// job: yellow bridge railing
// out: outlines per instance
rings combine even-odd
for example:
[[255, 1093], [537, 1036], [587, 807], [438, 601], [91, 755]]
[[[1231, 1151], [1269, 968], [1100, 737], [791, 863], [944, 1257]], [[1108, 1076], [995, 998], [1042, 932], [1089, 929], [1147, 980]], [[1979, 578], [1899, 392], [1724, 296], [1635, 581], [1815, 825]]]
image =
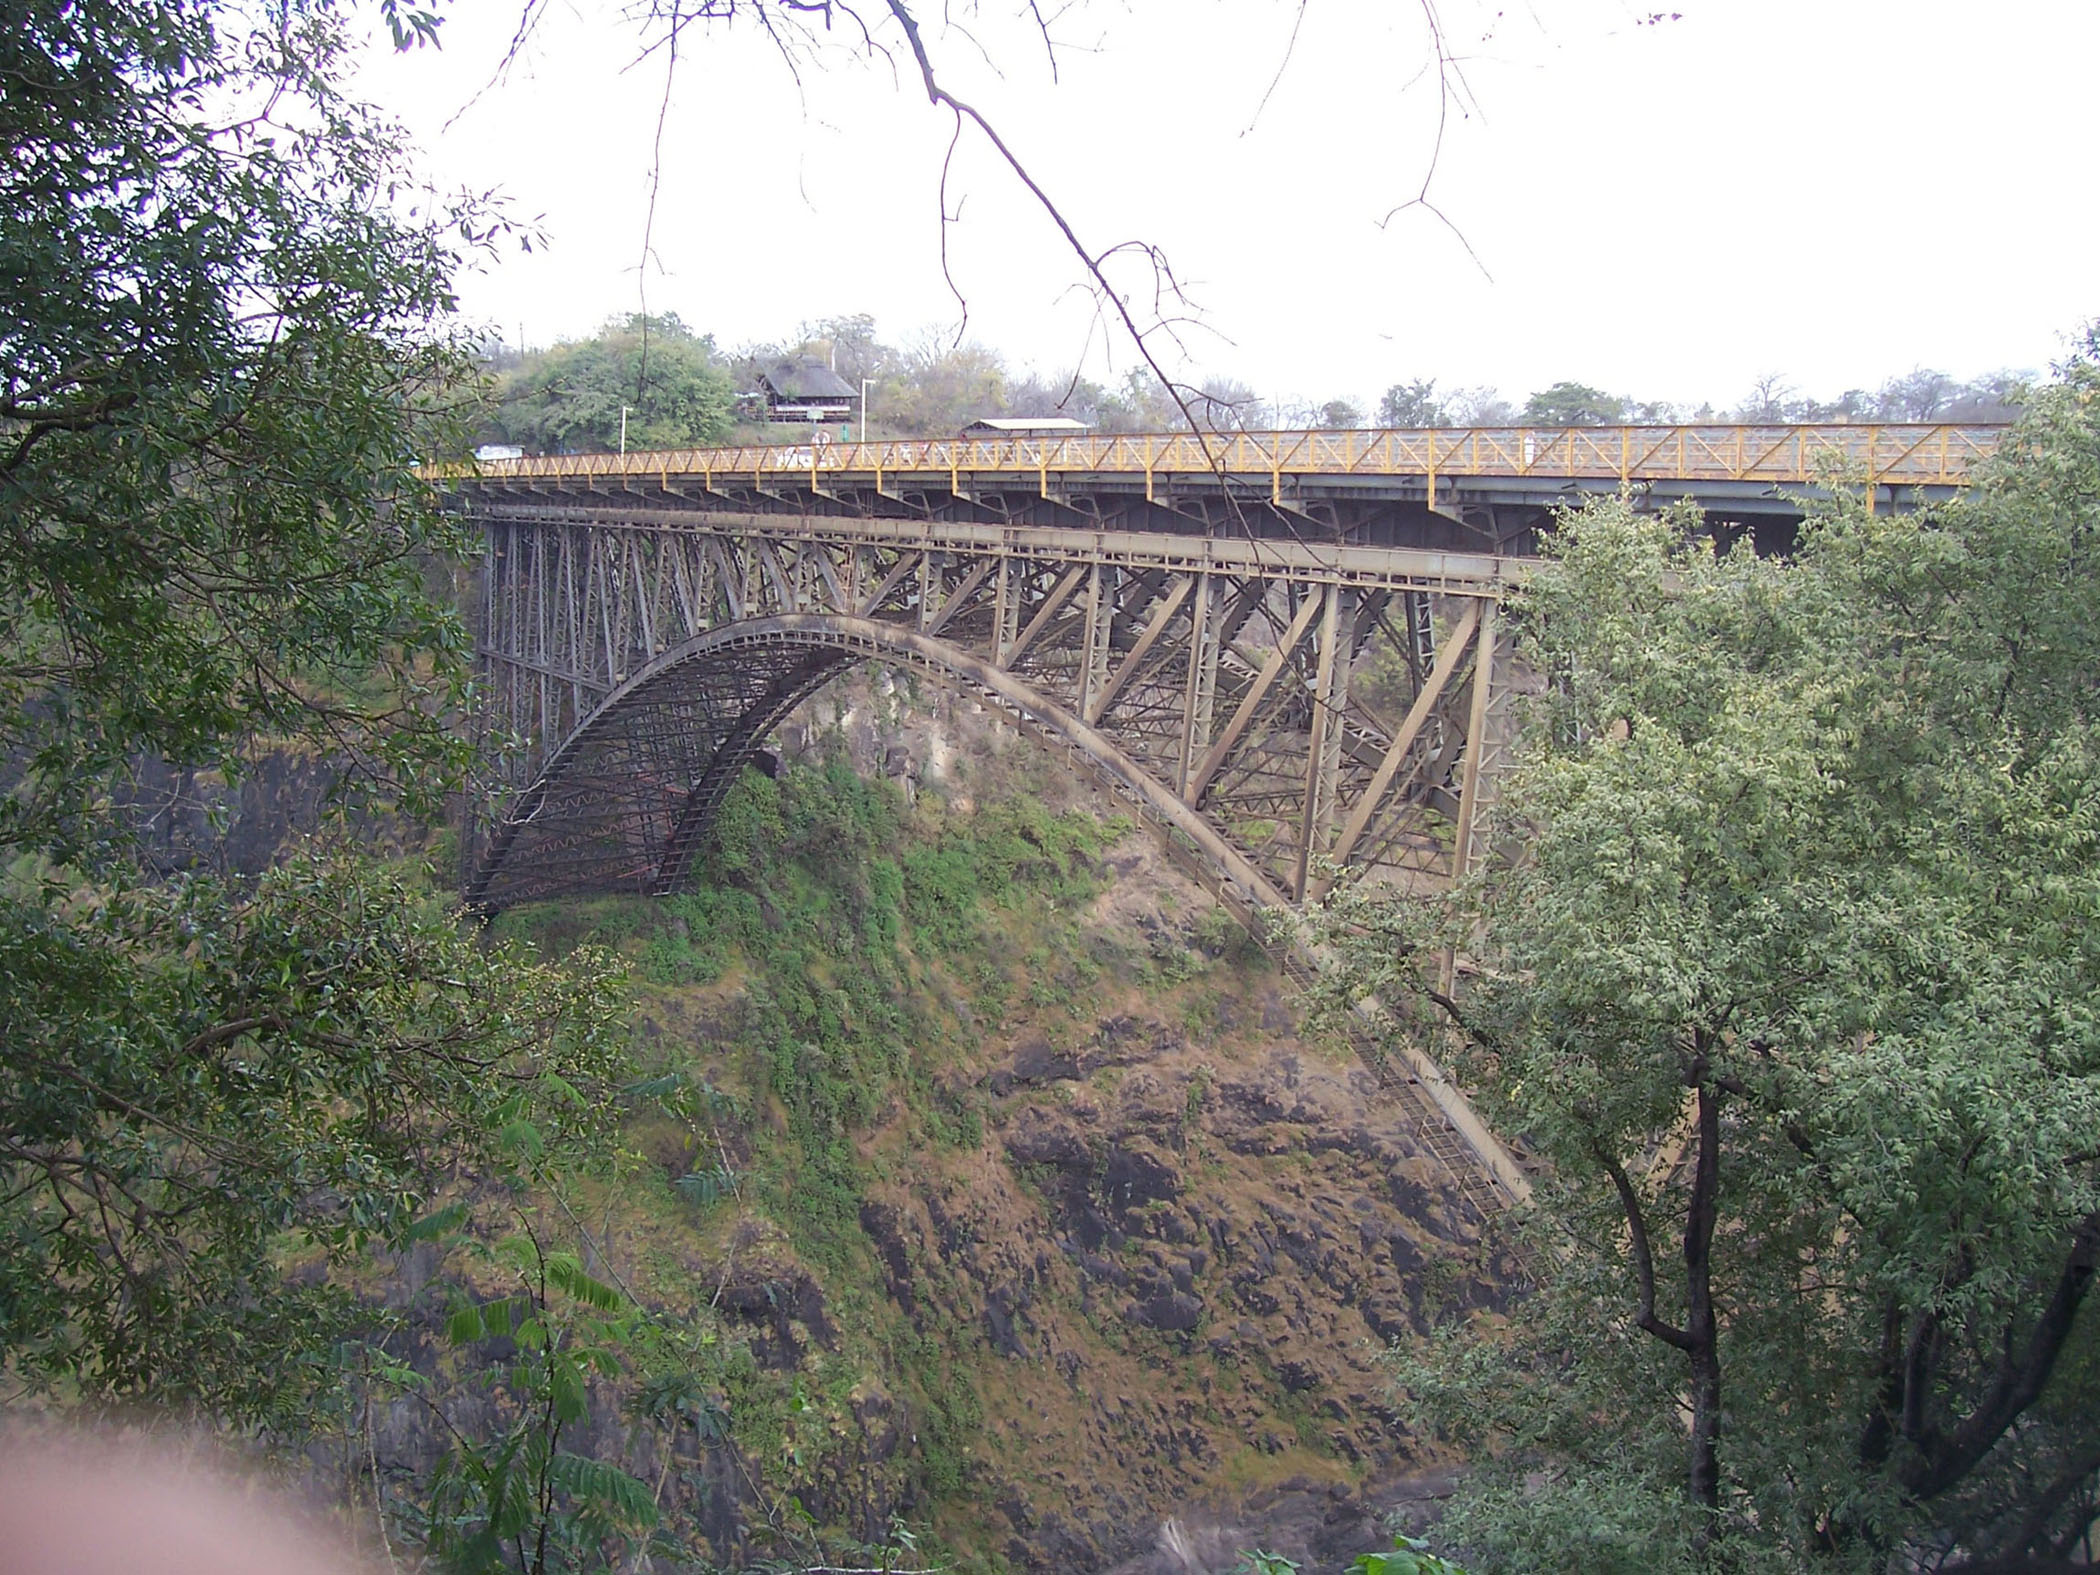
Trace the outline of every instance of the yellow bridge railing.
[[1994, 424], [1880, 423], [1793, 425], [1687, 425], [1561, 428], [1529, 427], [965, 438], [792, 444], [536, 457], [432, 468], [433, 479], [696, 479], [706, 486], [822, 478], [849, 473], [872, 477], [879, 487], [890, 478], [959, 478], [1001, 472], [1038, 476], [1112, 475], [1156, 477], [1210, 474], [1247, 478], [1424, 477], [1434, 498], [1437, 479], [1478, 477], [1807, 484], [1831, 475], [1868, 484], [1959, 486], [1973, 465], [1996, 450], [2007, 428]]

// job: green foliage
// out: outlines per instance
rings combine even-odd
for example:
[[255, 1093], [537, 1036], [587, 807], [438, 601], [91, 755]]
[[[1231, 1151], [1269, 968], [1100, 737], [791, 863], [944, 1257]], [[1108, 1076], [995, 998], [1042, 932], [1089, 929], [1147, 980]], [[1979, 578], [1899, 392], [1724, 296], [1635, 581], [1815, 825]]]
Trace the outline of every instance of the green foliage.
[[[1431, 1552], [1424, 1541], [1404, 1535], [1395, 1535], [1393, 1552], [1375, 1552], [1359, 1556], [1349, 1567], [1349, 1575], [1467, 1575], [1462, 1567]], [[1594, 1570], [1596, 1566], [1584, 1565], [1585, 1570]]]
[[1561, 381], [1528, 396], [1521, 412], [1521, 419], [1527, 425], [1554, 426], [1610, 425], [1626, 420], [1628, 401], [1580, 383]]
[[1002, 357], [995, 351], [973, 342], [956, 343], [946, 334], [928, 333], [906, 351], [892, 374], [884, 379], [871, 404], [877, 421], [902, 431], [930, 435], [954, 435], [969, 421], [1006, 410], [1008, 375]]
[[1380, 426], [1399, 428], [1433, 428], [1452, 424], [1444, 402], [1436, 396], [1434, 379], [1417, 379], [1411, 382], [1390, 384], [1381, 398], [1376, 417]]
[[676, 1179], [673, 1184], [680, 1195], [705, 1208], [735, 1194], [737, 1187], [737, 1176], [725, 1165], [718, 1164], [695, 1171]]
[[1239, 1563], [1235, 1567], [1233, 1575], [1296, 1575], [1301, 1566], [1295, 1561], [1278, 1554], [1259, 1549], [1241, 1551]]
[[[769, 1119], [746, 1123], [747, 1158], [694, 1166], [671, 1186], [699, 1208], [741, 1209], [784, 1226], [798, 1258], [824, 1274], [836, 1321], [874, 1343], [829, 1372], [882, 1371], [911, 1397], [916, 1475], [926, 1492], [952, 1496], [967, 1485], [982, 1413], [970, 1385], [954, 1382], [955, 1331], [887, 1327], [884, 1314], [853, 1301], [870, 1268], [861, 1215], [867, 1171], [859, 1136], [891, 1110], [900, 1110], [915, 1142], [982, 1147], [985, 1119], [973, 1095], [944, 1088], [933, 1075], [957, 1021], [936, 999], [941, 971], [961, 960], [1007, 987], [998, 962], [970, 955], [994, 934], [997, 915], [1048, 895], [1074, 906], [1098, 889], [1097, 853], [1127, 827], [1023, 803], [962, 817], [906, 819], [894, 789], [834, 759], [818, 768], [785, 764], [774, 778], [750, 771], [732, 789], [696, 864], [697, 890], [659, 905], [657, 933], [631, 938], [645, 973], [685, 983], [734, 973], [714, 1053], [743, 1080]], [[724, 1351], [715, 1374], [738, 1448], [780, 1485], [818, 1479], [841, 1438], [841, 1395], [813, 1389], [817, 1366], [782, 1376]], [[710, 1093], [659, 1079], [633, 1086], [680, 1109]], [[845, 1563], [880, 1565], [881, 1548]], [[910, 1550], [890, 1546], [895, 1568]]]
[[332, 0], [297, 0], [270, 13], [230, 11], [196, 0], [27, 0], [1, 29], [0, 195], [0, 506], [10, 545], [0, 560], [0, 753], [28, 773], [0, 803], [0, 850], [51, 847], [70, 857], [115, 829], [103, 810], [109, 777], [139, 753], [233, 770], [243, 741], [259, 733], [322, 745], [419, 806], [434, 806], [465, 757], [444, 717], [463, 672], [464, 629], [424, 576], [458, 556], [462, 538], [413, 469], [419, 459], [461, 453], [465, 435], [442, 396], [472, 370], [448, 323], [455, 251], [485, 242], [496, 226], [473, 207], [419, 219], [393, 198], [405, 161], [399, 133], [340, 92], [346, 21]]
[[[916, 1087], [907, 1043], [917, 1027], [909, 990], [909, 948], [955, 955], [980, 942], [985, 912], [1026, 890], [1074, 905], [1097, 890], [1093, 856], [1123, 825], [1049, 813], [1029, 799], [986, 811], [928, 841], [905, 839], [893, 790], [858, 778], [842, 758], [818, 768], [788, 767], [776, 779], [748, 771], [728, 795], [699, 864], [706, 881], [695, 895], [672, 900], [670, 911], [685, 935], [656, 936], [644, 952], [644, 971], [690, 979], [713, 977], [735, 952], [755, 965], [742, 1005], [741, 1037], [760, 1050], [767, 1089], [783, 1103], [805, 1167], [792, 1186], [792, 1212], [820, 1241], [857, 1238], [857, 1188], [846, 1134], [871, 1122], [901, 1078]], [[982, 1141], [981, 1118], [974, 1108], [916, 1100], [937, 1139], [973, 1147]]]
[[[181, 1409], [220, 1422], [302, 1431], [353, 1371], [404, 1372], [357, 1337], [387, 1319], [350, 1290], [372, 1251], [428, 1243], [460, 1226], [460, 1209], [424, 1210], [464, 1175], [501, 1187], [603, 1148], [629, 1071], [621, 1000], [604, 958], [584, 951], [567, 972], [460, 934], [458, 916], [369, 861], [301, 855], [250, 886], [153, 877], [129, 843], [125, 777], [144, 760], [233, 776], [256, 747], [327, 758], [371, 801], [413, 815], [434, 811], [462, 774], [466, 635], [451, 600], [465, 538], [416, 467], [463, 454], [473, 364], [451, 321], [454, 266], [503, 229], [485, 208], [417, 199], [401, 134], [343, 91], [353, 16], [335, 0], [240, 8], [199, 0], [28, 0], [0, 35], [0, 464], [0, 743], [9, 789], [0, 799], [0, 1038], [0, 1363], [14, 1392], [57, 1406]], [[434, 13], [386, 0], [380, 13], [402, 45], [433, 37]], [[617, 1486], [549, 1455], [540, 1474], [587, 1500]], [[574, 1412], [582, 1369], [548, 1367], [557, 1412]], [[591, 1306], [591, 1286], [557, 1262], [548, 1283]]]
[[490, 424], [502, 438], [536, 452], [565, 453], [615, 450], [620, 446], [624, 406], [626, 446], [633, 449], [690, 447], [725, 441], [733, 428], [735, 388], [726, 368], [718, 363], [711, 337], [697, 336], [673, 314], [653, 317], [631, 314], [606, 324], [594, 337], [528, 355], [500, 378]]
[[[510, 1396], [509, 1421], [477, 1436], [444, 1419], [451, 1444], [410, 1513], [413, 1532], [439, 1568], [465, 1575], [610, 1569], [647, 1551], [676, 1552], [649, 1539], [660, 1518], [655, 1496], [644, 1482], [603, 1460], [561, 1447], [591, 1417], [593, 1384], [620, 1377], [647, 1324], [644, 1315], [621, 1290], [591, 1275], [574, 1254], [549, 1247], [529, 1228], [488, 1248], [467, 1237], [472, 1255], [507, 1274], [515, 1289], [496, 1299], [460, 1302], [445, 1323], [446, 1341], [458, 1350], [489, 1346], [507, 1353], [490, 1357], [476, 1376]], [[649, 1391], [644, 1414], [661, 1421], [687, 1398], [660, 1380]]]
[[1489, 1115], [1548, 1159], [1533, 1260], [1546, 1281], [1499, 1344], [1451, 1343], [1403, 1369], [1421, 1415], [1486, 1460], [1451, 1511], [1451, 1534], [1509, 1569], [1694, 1569], [1728, 1561], [1878, 1570], [1964, 1557], [2059, 1558], [2083, 1531], [2100, 1464], [2100, 1328], [2086, 1299], [2100, 1238], [2100, 863], [2099, 568], [2100, 368], [2086, 355], [2037, 396], [2013, 441], [1969, 496], [1925, 519], [1834, 507], [1810, 522], [1792, 561], [1716, 552], [1693, 520], [1605, 506], [1568, 517], [1518, 611], [1537, 660], [1558, 678], [1537, 705], [1504, 807], [1528, 857], [1438, 904], [1355, 907], [1341, 925], [1364, 985], [1395, 1001], [1433, 999], [1415, 964], [1451, 942], [1481, 957], [1479, 982], [1435, 1011], [1456, 1014]]
[[231, 1414], [294, 1418], [329, 1381], [329, 1338], [361, 1316], [342, 1290], [282, 1283], [285, 1252], [318, 1252], [331, 1262], [418, 1239], [417, 1216], [440, 1179], [460, 1168], [489, 1176], [595, 1149], [609, 1137], [628, 1060], [621, 1002], [603, 960], [587, 954], [559, 973], [510, 948], [480, 949], [443, 908], [360, 863], [304, 859], [276, 869], [245, 894], [208, 882], [42, 889], [0, 901], [0, 1016], [9, 1050], [0, 1070], [7, 1192], [0, 1204], [0, 1348], [13, 1375], [37, 1388], [90, 1400], [188, 1402]]
[[903, 886], [914, 931], [943, 951], [958, 951], [976, 939], [974, 920], [983, 905], [1010, 901], [1022, 885], [1060, 905], [1073, 906], [1090, 899], [1100, 889], [1092, 858], [1106, 842], [1128, 830], [1126, 822], [1101, 823], [1080, 815], [1053, 815], [1032, 799], [1023, 798], [980, 811], [967, 835], [946, 838], [935, 846], [908, 850], [903, 862]]
[[1243, 964], [1260, 953], [1260, 942], [1230, 911], [1221, 906], [1213, 906], [1199, 915], [1194, 924], [1192, 938], [1197, 949], [1207, 957], [1238, 965]]

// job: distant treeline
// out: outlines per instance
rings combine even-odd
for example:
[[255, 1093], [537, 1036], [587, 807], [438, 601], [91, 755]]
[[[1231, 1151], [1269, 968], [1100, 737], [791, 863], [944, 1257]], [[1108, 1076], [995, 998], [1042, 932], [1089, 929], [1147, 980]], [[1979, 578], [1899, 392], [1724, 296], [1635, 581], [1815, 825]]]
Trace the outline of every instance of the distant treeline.
[[1563, 380], [1515, 402], [1489, 387], [1445, 386], [1430, 378], [1394, 382], [1370, 410], [1349, 397], [1297, 402], [1264, 400], [1247, 384], [1221, 377], [1171, 392], [1146, 368], [1132, 368], [1113, 386], [1074, 374], [1017, 373], [997, 350], [928, 330], [904, 346], [884, 342], [866, 313], [816, 319], [790, 339], [727, 351], [671, 314], [612, 318], [593, 336], [527, 352], [492, 344], [484, 356], [494, 387], [482, 437], [537, 452], [606, 451], [625, 444], [638, 449], [766, 440], [779, 435], [747, 398], [768, 368], [795, 361], [821, 364], [857, 392], [865, 385], [870, 428], [877, 436], [943, 436], [985, 417], [1066, 416], [1105, 432], [1172, 430], [1190, 421], [1219, 430], [1318, 428], [1656, 424], [1692, 421], [1996, 421], [2010, 419], [2029, 373], [2003, 371], [1965, 381], [1924, 367], [1825, 401], [1804, 394], [1778, 374], [1763, 377], [1731, 407], [1641, 399]]

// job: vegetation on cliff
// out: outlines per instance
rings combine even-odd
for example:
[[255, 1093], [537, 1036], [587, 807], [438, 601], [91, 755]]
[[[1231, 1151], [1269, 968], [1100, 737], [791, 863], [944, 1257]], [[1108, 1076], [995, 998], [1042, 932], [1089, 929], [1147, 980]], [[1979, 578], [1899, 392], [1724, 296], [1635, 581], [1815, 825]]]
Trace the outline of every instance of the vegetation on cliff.
[[[901, 1525], [962, 1568], [1072, 1568], [1113, 1564], [1188, 1501], [1317, 1503], [1323, 1561], [1337, 1565], [1381, 1539], [1368, 1489], [1438, 1458], [1385, 1405], [1372, 1345], [1424, 1329], [1443, 1298], [1479, 1306], [1497, 1294], [1472, 1257], [1480, 1221], [1420, 1136], [1414, 1106], [1380, 1100], [1360, 1064], [1298, 1040], [1268, 960], [1140, 834], [1101, 813], [1009, 733], [1006, 754], [963, 753], [967, 784], [905, 800], [834, 753], [742, 779], [700, 858], [704, 879], [691, 896], [519, 909], [497, 931], [559, 953], [589, 937], [615, 947], [633, 976], [642, 1089], [612, 1162], [519, 1195], [473, 1187], [442, 1265], [420, 1271], [343, 1459], [353, 1499], [380, 1488], [400, 1527], [423, 1539], [433, 1478], [460, 1534], [478, 1536], [498, 1521], [472, 1462], [524, 1438], [539, 1356], [525, 1342], [493, 1364], [488, 1307], [537, 1338], [559, 1327], [605, 1362], [555, 1443], [541, 1449], [604, 1462], [642, 1485], [653, 1544], [734, 1569], [765, 1559], [870, 1563]], [[611, 1304], [536, 1289], [540, 1251], [571, 1254]], [[583, 1505], [561, 1490], [554, 1542], [572, 1541]]]
[[[327, 1421], [391, 1531], [450, 1568], [582, 1569], [645, 1557], [898, 1559], [929, 1518], [965, 1563], [1076, 1567], [1127, 1549], [1130, 1525], [1196, 1492], [1339, 1490], [1431, 1457], [1433, 1421], [1481, 1462], [1450, 1522], [1494, 1569], [2051, 1569], [2074, 1556], [2100, 1496], [2100, 1365], [2089, 1289], [2100, 1252], [2095, 539], [2100, 367], [2075, 360], [1971, 498], [1920, 520], [1827, 510], [1783, 563], [1619, 504], [1572, 517], [1521, 610], [1548, 684], [1504, 810], [1527, 858], [1422, 909], [1339, 905], [1364, 980], [1458, 1034], [1490, 1110], [1550, 1161], [1529, 1259], [1540, 1289], [1514, 1310], [1461, 1189], [1363, 1070], [1298, 1042], [1266, 967], [1212, 910], [1161, 878], [1133, 902], [1121, 826], [1003, 789], [947, 816], [831, 763], [744, 779], [714, 829], [695, 896], [511, 915], [486, 947], [411, 878], [350, 854], [303, 854], [250, 885], [148, 871], [113, 804], [138, 757], [233, 773], [259, 740], [350, 761], [367, 801], [426, 811], [458, 775], [464, 636], [449, 599], [461, 544], [413, 468], [462, 448], [473, 367], [449, 321], [451, 268], [499, 227], [484, 208], [409, 201], [396, 134], [342, 95], [345, 10], [321, 0], [250, 14], [201, 0], [31, 0], [0, 38], [0, 376], [0, 855], [0, 1378], [8, 1398], [88, 1412], [134, 1404], [285, 1438]], [[630, 378], [645, 442], [719, 435], [731, 385], [703, 339], [644, 353], [633, 326], [512, 391], [537, 442], [608, 444]], [[937, 431], [1007, 385], [996, 358], [963, 347], [881, 384], [899, 422]], [[1457, 1311], [1492, 1327], [1408, 1363], [1406, 1401], [1385, 1397], [1360, 1357]], [[1104, 423], [1162, 424], [1144, 379], [1082, 395]], [[1540, 419], [1606, 419], [1626, 402], [1568, 384], [1537, 397]], [[1414, 967], [1450, 946], [1481, 966], [1458, 991]], [[1398, 387], [1393, 408], [1442, 419], [1425, 384]], [[1221, 386], [1219, 422], [1259, 420]], [[381, 4], [405, 37], [431, 18]]]

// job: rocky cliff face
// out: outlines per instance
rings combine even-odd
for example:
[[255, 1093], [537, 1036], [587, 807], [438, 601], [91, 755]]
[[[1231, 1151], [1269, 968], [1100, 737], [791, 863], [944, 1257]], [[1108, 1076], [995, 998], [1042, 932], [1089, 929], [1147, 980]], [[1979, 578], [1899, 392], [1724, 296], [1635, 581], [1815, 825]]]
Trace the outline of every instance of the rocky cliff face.
[[[1344, 1046], [1303, 1035], [1289, 985], [1251, 949], [1206, 959], [1199, 937], [1218, 935], [1209, 901], [1136, 832], [1107, 852], [1107, 887], [1078, 921], [1098, 971], [1070, 1004], [1008, 1011], [1002, 1028], [960, 988], [945, 1003], [971, 1024], [962, 1050], [941, 1062], [936, 1097], [980, 1113], [979, 1141], [929, 1146], [900, 1104], [861, 1139], [860, 1264], [825, 1267], [755, 1221], [694, 1269], [770, 1370], [839, 1395], [824, 1456], [794, 1490], [811, 1513], [875, 1534], [893, 1513], [931, 1522], [951, 1549], [1020, 1571], [1229, 1569], [1241, 1548], [1262, 1545], [1328, 1570], [1386, 1542], [1382, 1517], [1433, 1495], [1447, 1458], [1414, 1431], [1390, 1392], [1378, 1354], [1457, 1311], [1496, 1303], [1508, 1266], [1482, 1251], [1477, 1189], [1435, 1152], [1436, 1121], [1407, 1089], [1384, 1087]], [[694, 1030], [669, 1009], [653, 1021], [667, 1037]], [[764, 1525], [747, 1521], [737, 1545], [752, 1551]], [[937, 1447], [948, 1474], [920, 1469]]]
[[[1465, 1185], [1429, 1148], [1425, 1109], [1405, 1092], [1387, 1089], [1339, 1046], [1303, 1040], [1287, 987], [1264, 967], [1221, 970], [1201, 1012], [1164, 1020], [1160, 993], [1138, 979], [1103, 990], [1102, 1011], [1058, 1041], [1033, 1026], [994, 1043], [971, 1074], [988, 1097], [987, 1139], [981, 1151], [940, 1167], [913, 1167], [871, 1191], [862, 1220], [881, 1252], [887, 1293], [906, 1317], [975, 1330], [968, 1375], [983, 1399], [981, 1508], [969, 1518], [1016, 1568], [1077, 1570], [1113, 1565], [1170, 1515], [1240, 1524], [1304, 1557], [1351, 1556], [1381, 1542], [1361, 1491], [1434, 1465], [1439, 1456], [1396, 1409], [1376, 1357], [1391, 1342], [1424, 1334], [1435, 1315], [1494, 1301], [1498, 1278], [1476, 1255], [1482, 1221]], [[1146, 952], [1201, 926], [1208, 902], [1135, 837], [1111, 854], [1114, 883], [1088, 915], [1096, 935]], [[1293, 1524], [1291, 1484], [1324, 1500], [1317, 1529]], [[1356, 1528], [1335, 1539], [1334, 1519]]]
[[1061, 1052], [1030, 1036], [1007, 1047], [985, 1078], [994, 1102], [987, 1148], [964, 1163], [898, 1178], [872, 1194], [862, 1219], [882, 1254], [888, 1295], [915, 1321], [934, 1310], [977, 1334], [968, 1373], [982, 1397], [983, 1512], [969, 1517], [1016, 1568], [1078, 1570], [1112, 1565], [1170, 1514], [1246, 1525], [1269, 1546], [1281, 1539], [1261, 1490], [1310, 1489], [1348, 1511], [1354, 1547], [1305, 1542], [1279, 1551], [1345, 1558], [1381, 1542], [1375, 1526], [1364, 1528], [1363, 1487], [1435, 1464], [1436, 1452], [1395, 1409], [1374, 1357], [1391, 1341], [1424, 1333], [1435, 1307], [1486, 1303], [1496, 1290], [1464, 1263], [1480, 1220], [1419, 1137], [1420, 1112], [1384, 1094], [1366, 1072], [1298, 1041], [1272, 988], [1230, 1002], [1218, 1030], [1193, 1037], [1156, 1019], [1119, 1013], [1099, 1018], [1082, 1043]]
[[[1257, 1543], [1328, 1569], [1385, 1543], [1384, 1517], [1416, 1515], [1439, 1494], [1444, 1458], [1396, 1406], [1378, 1354], [1460, 1311], [1498, 1302], [1514, 1268], [1483, 1245], [1485, 1195], [1434, 1108], [1407, 1086], [1380, 1080], [1333, 1038], [1303, 1038], [1296, 992], [1243, 943], [1229, 962], [1210, 958], [1223, 915], [1139, 833], [1107, 853], [1107, 886], [1083, 916], [1091, 954], [1107, 963], [1084, 1012], [1040, 1015], [982, 1039], [946, 1076], [983, 1099], [985, 1142], [967, 1155], [915, 1155], [868, 1189], [860, 1214], [891, 1308], [917, 1331], [961, 1330], [948, 1378], [978, 1398], [971, 1491], [942, 1508], [955, 1539], [1028, 1570], [1228, 1568]], [[844, 742], [859, 768], [960, 805], [1001, 790], [997, 763], [1012, 760], [1017, 734], [995, 711], [874, 676], [819, 697], [782, 735], [791, 756]], [[1038, 771], [1031, 790], [1109, 814], [1114, 802], [1062, 770]]]

